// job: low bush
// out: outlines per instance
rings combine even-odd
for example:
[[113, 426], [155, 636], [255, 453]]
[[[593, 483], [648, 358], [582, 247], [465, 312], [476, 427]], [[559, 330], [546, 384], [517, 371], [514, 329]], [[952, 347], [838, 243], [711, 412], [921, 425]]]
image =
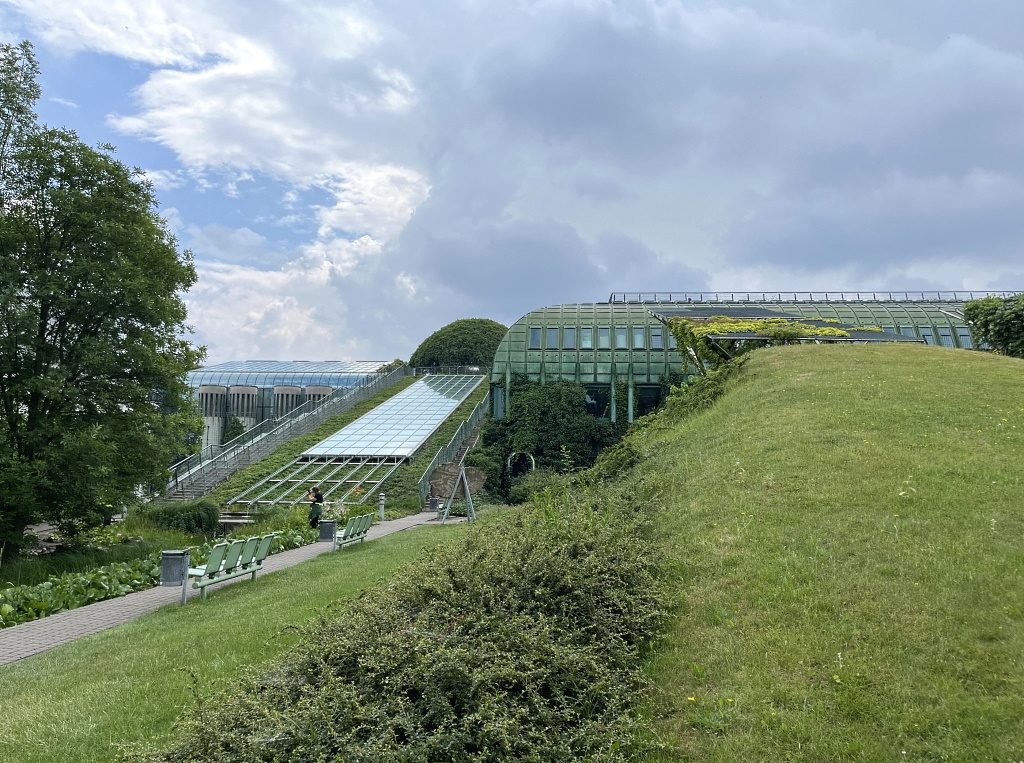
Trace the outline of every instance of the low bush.
[[212, 536], [219, 530], [219, 508], [216, 502], [207, 498], [191, 501], [165, 501], [153, 502], [138, 510], [143, 517], [158, 526], [187, 533]]
[[368, 593], [338, 613], [307, 627], [299, 644], [269, 668], [254, 669], [213, 700], [204, 699], [183, 719], [178, 744], [166, 751], [134, 753], [129, 760], [155, 762], [344, 760], [351, 761], [621, 761], [636, 753], [640, 744], [633, 707], [644, 694], [643, 662], [666, 612], [658, 553], [647, 537], [645, 519], [625, 506], [602, 512], [582, 499], [548, 490], [528, 509], [501, 513], [495, 521], [481, 522], [464, 540], [442, 547], [405, 569], [392, 583]]
[[534, 495], [550, 488], [556, 490], [562, 488], [566, 485], [567, 477], [547, 469], [537, 469], [528, 472], [519, 477], [513, 478], [508, 495], [508, 502], [512, 504], [524, 503], [530, 501]]

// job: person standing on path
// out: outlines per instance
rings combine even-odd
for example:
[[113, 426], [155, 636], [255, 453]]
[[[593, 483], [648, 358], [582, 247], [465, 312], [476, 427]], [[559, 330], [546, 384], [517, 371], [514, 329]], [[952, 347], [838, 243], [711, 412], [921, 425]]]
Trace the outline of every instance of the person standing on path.
[[320, 519], [322, 515], [322, 511], [323, 497], [318, 486], [314, 486], [308, 493], [306, 497], [311, 499], [311, 507], [308, 516], [311, 529], [318, 529]]

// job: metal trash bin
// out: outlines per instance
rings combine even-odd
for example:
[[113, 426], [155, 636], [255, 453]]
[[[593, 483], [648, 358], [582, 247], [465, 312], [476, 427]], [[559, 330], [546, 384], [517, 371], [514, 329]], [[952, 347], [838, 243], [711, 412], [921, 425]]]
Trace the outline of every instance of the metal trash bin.
[[166, 550], [162, 551], [161, 563], [160, 586], [180, 586], [182, 590], [182, 604], [186, 604], [187, 588], [187, 576], [190, 565], [190, 549], [183, 550]]
[[429, 497], [429, 510], [432, 512], [439, 512], [440, 508], [440, 499], [436, 497]]
[[337, 530], [337, 520], [321, 520], [319, 524], [319, 542], [334, 542], [335, 537]]

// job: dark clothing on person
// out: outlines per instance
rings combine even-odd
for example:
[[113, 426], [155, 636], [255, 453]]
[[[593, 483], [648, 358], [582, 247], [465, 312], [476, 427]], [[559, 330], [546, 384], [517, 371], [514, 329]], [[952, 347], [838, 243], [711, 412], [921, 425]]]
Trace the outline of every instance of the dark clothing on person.
[[322, 515], [322, 509], [323, 497], [320, 491], [317, 489], [306, 495], [312, 495], [312, 500], [311, 507], [308, 516], [311, 528], [314, 529], [318, 528], [320, 519]]

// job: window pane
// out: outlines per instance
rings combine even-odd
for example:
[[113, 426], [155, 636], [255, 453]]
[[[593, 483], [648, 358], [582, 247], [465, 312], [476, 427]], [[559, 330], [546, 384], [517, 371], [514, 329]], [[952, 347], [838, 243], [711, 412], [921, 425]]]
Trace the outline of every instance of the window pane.
[[582, 349], [593, 349], [593, 328], [589, 327], [585, 327], [581, 329], [581, 343], [580, 345]]
[[558, 327], [549, 327], [547, 330], [547, 342], [546, 347], [549, 349], [554, 349], [559, 347], [558, 338]]
[[903, 335], [913, 337], [917, 335], [913, 327], [911, 326], [903, 326], [900, 330]]
[[677, 344], [675, 336], [670, 330], [668, 333], [668, 349], [677, 349]]
[[661, 326], [651, 327], [651, 349], [663, 349], [662, 336], [662, 332], [663, 330]]
[[957, 327], [957, 331], [960, 342], [960, 346], [965, 349], [973, 349], [973, 344], [969, 330], [965, 327]]
[[563, 347], [566, 349], [576, 349], [576, 331], [575, 327], [565, 327], [563, 330]]
[[530, 328], [529, 345], [529, 349], [539, 349], [541, 340], [541, 328], [532, 327]]
[[921, 337], [925, 340], [926, 344], [931, 345], [935, 345], [935, 338], [931, 327], [920, 327]]
[[645, 346], [645, 331], [644, 327], [635, 327], [633, 329], [633, 348], [638, 349], [643, 349]]
[[615, 345], [616, 349], [628, 349], [627, 338], [627, 327], [621, 326], [617, 326], [615, 329]]
[[939, 327], [938, 330], [939, 337], [942, 345], [946, 347], [954, 347], [951, 328], [947, 327]]
[[610, 349], [610, 328], [606, 327], [598, 327], [598, 349]]

